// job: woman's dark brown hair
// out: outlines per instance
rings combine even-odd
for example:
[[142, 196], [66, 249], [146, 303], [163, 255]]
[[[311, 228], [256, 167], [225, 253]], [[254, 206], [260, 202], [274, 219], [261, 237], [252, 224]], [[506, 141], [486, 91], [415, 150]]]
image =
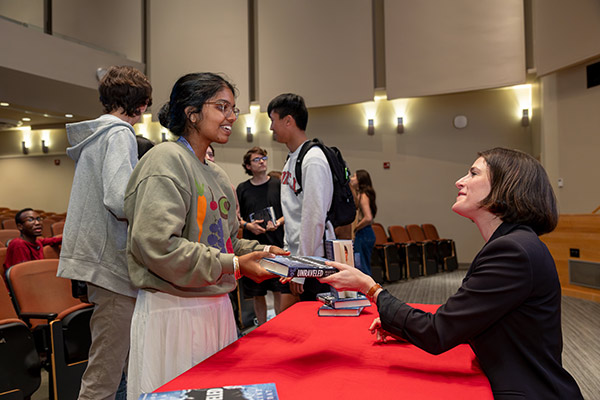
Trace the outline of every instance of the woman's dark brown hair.
[[358, 192], [366, 195], [369, 200], [369, 204], [373, 218], [375, 218], [377, 211], [376, 196], [369, 173], [365, 169], [360, 169], [355, 172], [358, 184]]
[[487, 165], [491, 186], [491, 190], [488, 196], [481, 202], [481, 206], [487, 209], [505, 222], [527, 225], [539, 235], [551, 232], [556, 227], [558, 220], [558, 215], [556, 199], [548, 177], [543, 167], [534, 157], [520, 151], [501, 148], [495, 148], [479, 153], [479, 156], [484, 158]]

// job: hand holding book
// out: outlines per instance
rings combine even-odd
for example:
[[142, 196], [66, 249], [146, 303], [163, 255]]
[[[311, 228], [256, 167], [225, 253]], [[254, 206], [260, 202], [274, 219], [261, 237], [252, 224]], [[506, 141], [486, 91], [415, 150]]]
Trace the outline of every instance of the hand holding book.
[[259, 263], [261, 259], [275, 255], [289, 255], [290, 253], [276, 246], [270, 246], [269, 252], [257, 251], [238, 257], [239, 265], [241, 274], [257, 282], [261, 282], [267, 279], [279, 277], [264, 269]]
[[325, 263], [336, 268], [341, 272], [323, 278], [319, 278], [320, 282], [328, 284], [341, 291], [359, 291], [366, 294], [376, 283], [371, 277], [363, 273], [357, 268], [345, 264], [329, 261]]

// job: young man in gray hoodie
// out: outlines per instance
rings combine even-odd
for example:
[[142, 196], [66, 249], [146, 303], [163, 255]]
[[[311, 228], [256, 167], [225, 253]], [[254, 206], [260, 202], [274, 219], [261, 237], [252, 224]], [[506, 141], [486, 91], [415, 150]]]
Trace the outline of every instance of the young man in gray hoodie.
[[90, 349], [88, 365], [84, 373], [79, 396], [81, 400], [115, 399], [128, 358], [131, 319], [138, 290], [131, 284], [128, 273], [126, 256], [127, 222], [124, 212], [124, 193], [130, 176], [137, 162], [137, 145], [133, 126], [151, 104], [152, 87], [145, 75], [133, 67], [122, 66], [110, 68], [100, 82], [99, 91], [105, 114], [94, 120], [66, 125], [70, 146], [66, 153], [77, 162], [64, 229], [58, 276], [87, 282], [89, 301], [96, 305], [91, 319], [92, 344]]

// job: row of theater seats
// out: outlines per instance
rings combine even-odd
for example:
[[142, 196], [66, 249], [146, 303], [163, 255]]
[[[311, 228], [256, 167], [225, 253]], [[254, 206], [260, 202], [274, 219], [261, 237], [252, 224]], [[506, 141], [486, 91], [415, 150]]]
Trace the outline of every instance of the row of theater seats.
[[39, 387], [41, 382], [41, 367], [49, 371], [49, 398], [60, 400], [77, 399], [83, 372], [86, 367], [91, 338], [89, 324], [93, 309], [93, 304], [84, 303], [73, 297], [71, 280], [57, 277], [58, 258], [25, 262], [12, 266], [7, 272], [7, 286], [0, 284], [0, 400], [29, 398]]
[[397, 225], [388, 226], [388, 232], [380, 223], [374, 223], [373, 228], [377, 239], [373, 250], [371, 266], [373, 278], [380, 283], [432, 275], [442, 271], [452, 271], [458, 269], [455, 244], [453, 240], [440, 238], [436, 228], [433, 224], [424, 224], [420, 226], [415, 224], [405, 226]]

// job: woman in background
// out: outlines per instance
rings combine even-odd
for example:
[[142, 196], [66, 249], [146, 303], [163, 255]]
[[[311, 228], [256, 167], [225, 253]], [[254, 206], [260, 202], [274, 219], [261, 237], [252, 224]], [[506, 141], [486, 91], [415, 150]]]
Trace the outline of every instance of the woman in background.
[[350, 185], [355, 195], [355, 200], [358, 212], [357, 215], [358, 222], [354, 228], [354, 251], [360, 255], [360, 265], [357, 267], [364, 273], [371, 276], [371, 256], [375, 242], [375, 235], [372, 226], [373, 220], [377, 211], [376, 196], [369, 173], [365, 170], [361, 169], [356, 171], [350, 180]]
[[494, 399], [544, 399], [583, 399], [575, 379], [562, 367], [561, 288], [553, 258], [547, 248], [537, 236], [553, 231], [558, 220], [555, 196], [546, 173], [540, 163], [531, 156], [515, 150], [496, 148], [481, 153], [466, 175], [457, 181], [458, 195], [452, 209], [460, 215], [470, 219], [476, 224], [486, 243], [472, 263], [458, 291], [452, 296], [434, 313], [427, 313], [412, 307], [391, 295], [373, 280], [356, 269], [342, 264], [332, 263], [342, 271], [321, 280], [340, 290], [360, 290], [376, 303], [380, 317], [375, 320], [370, 328], [380, 341], [390, 336], [406, 340], [431, 354], [439, 354], [463, 343], [468, 343], [478, 358], [480, 366], [490, 381]]
[[129, 273], [133, 283], [139, 290], [132, 321], [130, 358], [128, 377], [128, 399], [137, 399], [142, 392], [150, 392], [236, 340], [237, 330], [228, 293], [235, 289], [237, 280], [243, 275], [257, 281], [275, 277], [259, 266], [258, 260], [270, 253], [286, 254], [274, 245], [268, 249], [256, 242], [237, 238], [239, 224], [235, 212], [235, 194], [227, 174], [215, 163], [204, 160], [210, 142], [227, 143], [239, 111], [235, 106], [234, 86], [220, 76], [212, 73], [196, 73], [183, 76], [174, 85], [169, 101], [159, 112], [160, 123], [179, 139], [175, 142], [160, 143], [144, 156], [133, 171], [125, 196], [125, 211], [129, 224], [127, 252]]

